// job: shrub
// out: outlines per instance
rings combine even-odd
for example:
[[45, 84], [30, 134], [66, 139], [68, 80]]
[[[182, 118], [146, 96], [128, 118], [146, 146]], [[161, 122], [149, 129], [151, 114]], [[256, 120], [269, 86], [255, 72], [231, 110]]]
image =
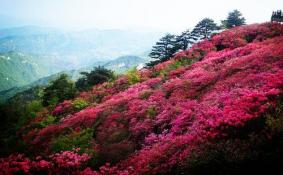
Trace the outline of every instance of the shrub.
[[45, 106], [52, 105], [52, 106], [58, 103], [58, 102], [62, 102], [65, 100], [73, 98], [76, 92], [76, 90], [74, 84], [68, 77], [66, 74], [61, 74], [57, 79], [53, 81], [44, 89], [43, 96], [43, 105]]
[[43, 128], [51, 124], [55, 123], [56, 119], [56, 118], [50, 115], [49, 115], [46, 119], [40, 122], [39, 125]]
[[68, 100], [65, 100], [65, 101], [57, 105], [53, 111], [52, 110], [52, 115], [57, 116], [63, 116], [67, 114], [71, 114], [74, 111], [72, 101]]
[[26, 110], [29, 115], [33, 118], [37, 117], [36, 116], [36, 113], [40, 111], [43, 107], [41, 101], [37, 100], [34, 100], [30, 102], [27, 104]]
[[90, 104], [88, 102], [82, 99], [75, 99], [77, 100], [73, 101], [73, 106], [76, 110], [80, 110], [88, 106]]
[[44, 159], [40, 156], [36, 157], [34, 161], [23, 155], [19, 154], [12, 155], [6, 158], [0, 158], [0, 174], [68, 174], [72, 175], [78, 174], [86, 168], [87, 163], [91, 157], [86, 154], [79, 154], [80, 149], [74, 149], [71, 151], [63, 151], [50, 155], [48, 159]]
[[129, 83], [132, 85], [137, 83], [141, 81], [141, 78], [136, 68], [132, 68], [134, 69], [129, 70], [126, 74], [128, 78]]
[[92, 71], [88, 73], [89, 72], [81, 72], [82, 77], [77, 80], [76, 85], [77, 89], [78, 89], [81, 91], [85, 90], [89, 90], [92, 86], [103, 83], [108, 81], [113, 80], [115, 79], [115, 75], [114, 75], [113, 71], [112, 71], [100, 66], [96, 67], [95, 67]]
[[83, 152], [87, 152], [91, 150], [91, 143], [92, 139], [93, 131], [92, 129], [84, 129], [86, 130], [78, 131], [79, 132], [74, 131], [71, 133], [67, 135], [63, 135], [53, 140], [51, 144], [51, 150], [54, 152], [56, 152], [64, 150], [71, 150], [75, 148], [80, 148], [81, 150], [79, 151]]

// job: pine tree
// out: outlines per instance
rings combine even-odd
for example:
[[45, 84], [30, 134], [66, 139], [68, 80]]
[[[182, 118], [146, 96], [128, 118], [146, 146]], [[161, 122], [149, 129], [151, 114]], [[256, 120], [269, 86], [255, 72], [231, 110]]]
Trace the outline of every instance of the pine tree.
[[187, 30], [183, 32], [178, 36], [176, 38], [177, 47], [182, 50], [186, 50], [192, 43], [193, 45], [193, 39], [189, 30]]
[[176, 37], [175, 35], [167, 34], [165, 36], [160, 39], [152, 49], [152, 50], [149, 55], [149, 57], [153, 58], [154, 60], [146, 64], [148, 66], [146, 67], [151, 67], [161, 62], [167, 61], [168, 60], [172, 57], [174, 53], [179, 50], [178, 46], [176, 43]]
[[79, 78], [75, 84], [77, 89], [81, 91], [86, 90], [88, 90], [93, 87], [92, 86], [103, 83], [107, 81], [113, 80], [115, 77], [114, 72], [105, 68], [101, 66], [97, 66], [99, 67], [94, 67], [94, 69], [90, 72], [81, 72], [79, 73], [83, 76], [80, 78]]
[[273, 11], [271, 18], [271, 22], [283, 22], [283, 14], [281, 10], [276, 10], [278, 11]]
[[210, 38], [211, 35], [215, 33], [216, 33], [217, 30], [219, 30], [219, 28], [215, 22], [211, 19], [207, 18], [205, 18], [202, 20], [196, 25], [191, 33], [191, 37], [196, 41], [197, 41]]
[[233, 10], [235, 11], [230, 12], [228, 15], [227, 19], [222, 21], [222, 25], [223, 27], [228, 29], [238, 26], [244, 25], [245, 23], [245, 18], [243, 17], [242, 16], [241, 12], [237, 10]]

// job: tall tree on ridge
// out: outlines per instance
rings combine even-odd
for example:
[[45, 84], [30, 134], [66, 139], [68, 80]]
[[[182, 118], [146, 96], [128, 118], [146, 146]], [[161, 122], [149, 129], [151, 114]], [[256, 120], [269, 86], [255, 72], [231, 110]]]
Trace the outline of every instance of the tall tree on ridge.
[[219, 28], [215, 22], [211, 19], [207, 18], [205, 18], [202, 20], [196, 25], [191, 33], [191, 36], [195, 42], [206, 39], [210, 38], [211, 35], [218, 32], [215, 31], [219, 30]]
[[190, 45], [194, 43], [193, 40], [192, 36], [189, 30], [187, 30], [183, 32], [178, 36], [176, 38], [176, 42], [178, 46], [176, 46], [180, 48], [178, 49], [185, 50], [190, 46]]
[[278, 11], [273, 11], [271, 18], [271, 22], [283, 22], [283, 14], [281, 10], [276, 10]]
[[245, 18], [243, 17], [242, 16], [241, 12], [237, 10], [233, 10], [231, 13], [230, 11], [226, 20], [221, 21], [223, 27], [228, 29], [238, 26], [244, 25], [245, 23]]
[[176, 43], [176, 36], [171, 34], [166, 34], [165, 36], [160, 39], [152, 49], [152, 50], [149, 55], [149, 57], [153, 58], [154, 60], [146, 64], [149, 67], [151, 67], [161, 62], [167, 61], [168, 60], [172, 57], [174, 53], [179, 50], [179, 49]]

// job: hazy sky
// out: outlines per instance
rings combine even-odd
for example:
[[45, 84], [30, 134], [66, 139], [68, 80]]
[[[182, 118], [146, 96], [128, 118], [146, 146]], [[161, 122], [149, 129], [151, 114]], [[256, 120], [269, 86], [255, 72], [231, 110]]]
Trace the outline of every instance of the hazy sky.
[[107, 29], [128, 29], [153, 30], [173, 32], [183, 31], [187, 28], [191, 28], [201, 19], [208, 16], [218, 22], [226, 17], [228, 12], [234, 9], [239, 9], [247, 20], [248, 23], [269, 21], [273, 10], [283, 9], [283, 0], [0, 0], [0, 15], [4, 15], [16, 19], [20, 19], [24, 24], [31, 25], [41, 25], [75, 30], [80, 29], [94, 28]]

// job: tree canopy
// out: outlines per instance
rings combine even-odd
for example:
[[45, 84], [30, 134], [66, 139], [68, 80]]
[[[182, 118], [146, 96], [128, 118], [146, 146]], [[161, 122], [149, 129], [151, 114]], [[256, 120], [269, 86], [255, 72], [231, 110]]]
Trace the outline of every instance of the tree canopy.
[[199, 41], [204, 39], [208, 39], [212, 34], [216, 33], [217, 30], [219, 30], [219, 28], [215, 22], [211, 19], [209, 18], [205, 18], [202, 20], [196, 25], [191, 33], [192, 38], [196, 41]]
[[171, 34], [166, 34], [165, 36], [160, 39], [152, 49], [149, 55], [149, 57], [153, 58], [154, 60], [146, 64], [150, 67], [153, 66], [161, 62], [163, 62], [169, 60], [177, 50], [179, 50], [176, 40], [176, 36]]
[[237, 10], [233, 10], [233, 11], [229, 13], [227, 19], [226, 19], [222, 21], [220, 22], [222, 22], [222, 26], [225, 28], [229, 29], [234, 27], [244, 25], [245, 23], [245, 18], [243, 17], [242, 16], [241, 12]]
[[75, 92], [76, 94], [76, 89], [74, 84], [66, 74], [61, 74], [58, 78], [50, 83], [43, 91], [43, 105], [46, 106], [50, 105], [54, 105], [59, 102], [63, 102], [64, 100], [74, 98]]
[[176, 36], [176, 42], [178, 46], [176, 46], [180, 48], [178, 49], [185, 50], [190, 46], [190, 45], [194, 43], [193, 40], [191, 33], [189, 30], [185, 30], [187, 31], [182, 32], [180, 35]]
[[76, 84], [76, 88], [79, 90], [86, 90], [90, 88], [95, 85], [108, 81], [115, 78], [113, 71], [107, 69], [101, 66], [97, 66], [99, 67], [94, 67], [94, 69], [90, 72], [81, 72], [82, 77], [77, 80]]
[[147, 67], [151, 67], [157, 64], [168, 60], [177, 52], [181, 50], [185, 50], [194, 43], [200, 41], [204, 39], [207, 39], [219, 29], [217, 25], [213, 20], [208, 18], [205, 18], [199, 22], [194, 28], [191, 33], [188, 29], [180, 34], [181, 35], [176, 35], [168, 34], [161, 38], [152, 49], [149, 55], [149, 57], [153, 58], [152, 62], [146, 63]]

